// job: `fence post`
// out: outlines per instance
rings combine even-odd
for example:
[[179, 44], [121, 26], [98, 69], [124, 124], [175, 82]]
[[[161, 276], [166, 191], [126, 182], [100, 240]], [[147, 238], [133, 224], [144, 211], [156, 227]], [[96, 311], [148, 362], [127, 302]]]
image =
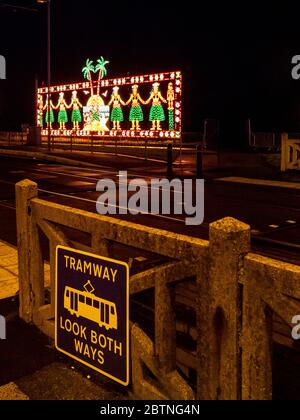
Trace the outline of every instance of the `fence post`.
[[197, 360], [198, 366], [197, 395], [198, 399], [217, 400], [236, 400], [241, 399], [241, 362], [240, 337], [242, 326], [241, 312], [242, 308], [242, 287], [239, 283], [240, 273], [243, 263], [243, 258], [250, 249], [250, 226], [229, 217], [210, 224], [209, 237], [209, 264], [206, 278], [199, 278], [198, 282], [199, 288], [198, 317], [197, 321], [198, 327], [198, 337]]
[[44, 293], [43, 280], [44, 276], [38, 229], [34, 221], [29, 201], [38, 196], [38, 189], [37, 184], [29, 180], [24, 180], [16, 184], [16, 204], [17, 226], [18, 253], [19, 273], [20, 308], [19, 311], [20, 317], [27, 322], [32, 322], [35, 310], [44, 304]]
[[288, 134], [286, 133], [282, 133], [281, 138], [281, 171], [283, 172], [287, 170], [288, 148], [287, 142], [288, 140]]

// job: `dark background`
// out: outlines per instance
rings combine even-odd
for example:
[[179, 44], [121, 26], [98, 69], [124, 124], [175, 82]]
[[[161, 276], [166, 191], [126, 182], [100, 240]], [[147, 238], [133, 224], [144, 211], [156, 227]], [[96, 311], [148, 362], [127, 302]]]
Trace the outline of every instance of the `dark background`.
[[[184, 105], [183, 114], [185, 131], [202, 131], [204, 118], [219, 118], [221, 123], [222, 145], [239, 146], [244, 142], [243, 132], [246, 118], [251, 118], [253, 131], [300, 131], [300, 81], [293, 81], [291, 75], [291, 58], [300, 53], [300, 7], [294, 2], [275, 4], [271, 2], [223, 2], [219, 1], [199, 2], [187, 0], [183, 2], [127, 0], [102, 1], [96, 0], [75, 1], [69, 0], [52, 0], [52, 82], [58, 84], [82, 80], [81, 70], [87, 57], [95, 61], [101, 55], [110, 61], [107, 77], [132, 74], [182, 69], [184, 74]], [[7, 81], [0, 80], [0, 129], [18, 129], [21, 123], [34, 122], [34, 82], [36, 74], [40, 86], [46, 78], [46, 5], [37, 5], [34, 1], [8, 0], [4, 2], [36, 8], [37, 12], [14, 11], [0, 6], [0, 53], [7, 58]]]

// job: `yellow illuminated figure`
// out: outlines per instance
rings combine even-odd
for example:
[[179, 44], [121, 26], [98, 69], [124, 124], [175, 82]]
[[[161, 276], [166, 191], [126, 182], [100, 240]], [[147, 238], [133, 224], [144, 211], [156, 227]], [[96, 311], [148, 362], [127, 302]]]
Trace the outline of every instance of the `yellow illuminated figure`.
[[133, 85], [132, 88], [132, 93], [129, 99], [126, 103], [127, 106], [131, 103], [132, 103], [130, 112], [129, 116], [129, 120], [130, 122], [131, 120], [132, 124], [131, 130], [135, 130], [139, 131], [141, 130], [140, 126], [140, 122], [144, 120], [144, 117], [142, 109], [140, 103], [145, 104], [145, 101], [143, 100], [138, 92], [138, 85]]
[[119, 94], [119, 86], [114, 86], [112, 96], [110, 101], [108, 104], [109, 106], [113, 105], [113, 106], [110, 119], [113, 123], [113, 129], [116, 130], [120, 130], [121, 128], [120, 123], [124, 121], [124, 117], [121, 105], [125, 105], [125, 102], [124, 102]]
[[82, 317], [97, 323], [100, 327], [104, 327], [108, 330], [118, 328], [118, 320], [116, 308], [116, 305], [108, 300], [102, 299], [96, 296], [91, 292], [87, 291], [82, 291], [66, 286], [64, 294], [64, 308], [74, 315], [74, 314], [78, 317]]
[[159, 89], [160, 84], [156, 82], [152, 85], [153, 87], [151, 94], [149, 98], [145, 103], [148, 104], [152, 101], [152, 105], [150, 111], [149, 119], [152, 123], [151, 131], [158, 130], [162, 130], [161, 125], [160, 125], [162, 121], [165, 121], [165, 113], [162, 105], [161, 102], [166, 103], [167, 103], [167, 101], [162, 95]]
[[175, 96], [173, 84], [171, 81], [168, 85], [167, 98], [168, 104], [168, 108], [169, 110], [173, 110], [174, 108], [174, 104]]
[[79, 128], [79, 123], [83, 122], [82, 121], [82, 117], [81, 113], [80, 108], [84, 107], [83, 106], [79, 100], [77, 96], [77, 91], [73, 91], [72, 94], [72, 98], [71, 103], [69, 107], [71, 108], [72, 106], [72, 112], [71, 119], [73, 123], [73, 128], [74, 130], [78, 130]]
[[168, 85], [167, 97], [168, 105], [169, 126], [169, 130], [173, 130], [174, 128], [174, 106], [175, 96], [173, 84], [171, 81]]
[[65, 130], [65, 125], [68, 121], [68, 117], [66, 109], [68, 109], [72, 106], [67, 105], [67, 104], [64, 97], [64, 92], [60, 92], [59, 95], [59, 99], [57, 105], [52, 108], [57, 109], [59, 108], [58, 119], [58, 121], [60, 125], [60, 130]]
[[54, 122], [54, 114], [53, 112], [54, 106], [52, 101], [51, 98], [49, 103], [49, 95], [47, 94], [45, 105], [44, 104], [43, 110], [47, 110], [46, 113], [45, 121], [47, 125], [47, 129], [49, 124], [50, 131], [52, 129], [52, 125]]
[[39, 125], [42, 129], [44, 124], [43, 117], [44, 106], [43, 101], [43, 96], [39, 94], [38, 97], [38, 127]]

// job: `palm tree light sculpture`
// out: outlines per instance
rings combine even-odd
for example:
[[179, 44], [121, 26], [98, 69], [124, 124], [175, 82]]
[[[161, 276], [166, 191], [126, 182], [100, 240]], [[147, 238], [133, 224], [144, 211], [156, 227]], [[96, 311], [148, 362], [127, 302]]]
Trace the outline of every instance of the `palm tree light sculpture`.
[[[87, 58], [86, 65], [82, 70], [85, 79], [89, 81], [90, 85], [91, 96], [88, 100], [86, 108], [89, 111], [84, 113], [85, 115], [85, 121], [84, 130], [93, 131], [109, 131], [106, 124], [107, 124], [109, 117], [109, 107], [105, 105], [104, 101], [100, 95], [100, 91], [101, 81], [104, 76], [106, 76], [107, 72], [106, 66], [109, 62], [102, 57], [96, 61], [98, 63], [94, 67], [93, 61]], [[92, 73], [96, 73], [99, 71], [96, 94], [95, 95]]]

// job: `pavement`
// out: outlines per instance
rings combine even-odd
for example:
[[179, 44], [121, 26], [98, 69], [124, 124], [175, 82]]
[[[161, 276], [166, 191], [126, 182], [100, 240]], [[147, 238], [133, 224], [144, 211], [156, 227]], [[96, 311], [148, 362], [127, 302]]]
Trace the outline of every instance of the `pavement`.
[[[89, 371], [78, 363], [72, 361], [56, 351], [53, 342], [32, 325], [25, 324], [18, 316], [18, 257], [16, 248], [0, 240], [0, 314], [6, 318], [6, 340], [0, 340], [0, 400], [113, 400], [128, 399], [125, 389], [93, 372]], [[45, 264], [45, 283], [48, 288], [50, 281], [49, 264]]]
[[[18, 277], [18, 254], [16, 248], [2, 241], [0, 241], [0, 301], [4, 299], [13, 298], [17, 296], [19, 288]], [[45, 264], [45, 284], [47, 288], [50, 284], [50, 269], [49, 264]]]
[[0, 282], [1, 286], [0, 291], [0, 300], [10, 298], [16, 296], [19, 288], [18, 285], [18, 264], [17, 249], [9, 245], [4, 242], [0, 241]]
[[106, 383], [105, 386], [100, 386], [93, 381], [90, 375], [85, 375], [81, 372], [76, 370], [75, 367], [58, 361], [55, 361], [30, 374], [17, 379], [4, 385], [0, 386], [0, 400], [98, 400], [123, 400], [128, 399], [126, 394], [120, 392], [115, 385]]

